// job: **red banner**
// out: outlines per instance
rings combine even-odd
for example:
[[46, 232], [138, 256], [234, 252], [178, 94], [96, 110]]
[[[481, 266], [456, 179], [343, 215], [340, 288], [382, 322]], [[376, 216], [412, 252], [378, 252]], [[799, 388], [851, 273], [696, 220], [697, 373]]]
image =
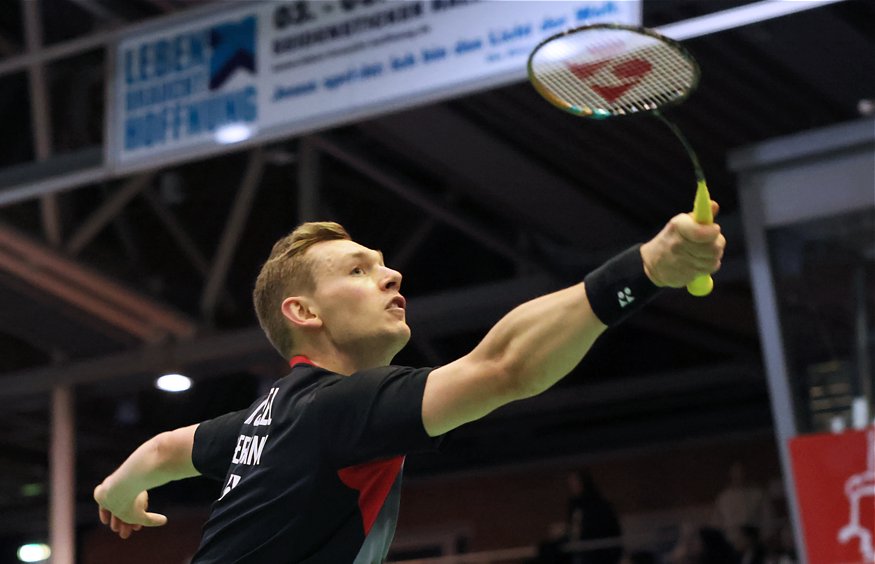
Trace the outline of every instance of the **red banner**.
[[805, 546], [809, 564], [875, 564], [875, 427], [866, 430], [845, 432], [840, 434], [820, 434], [799, 437], [789, 440], [797, 497], [800, 507]]

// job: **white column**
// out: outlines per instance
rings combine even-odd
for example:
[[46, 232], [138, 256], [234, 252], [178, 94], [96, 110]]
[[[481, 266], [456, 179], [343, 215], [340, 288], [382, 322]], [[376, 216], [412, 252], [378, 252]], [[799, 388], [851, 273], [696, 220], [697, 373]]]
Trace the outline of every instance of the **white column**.
[[50, 450], [50, 517], [49, 526], [52, 555], [51, 560], [52, 564], [75, 564], [75, 438], [74, 393], [68, 385], [57, 385], [52, 392], [52, 430]]

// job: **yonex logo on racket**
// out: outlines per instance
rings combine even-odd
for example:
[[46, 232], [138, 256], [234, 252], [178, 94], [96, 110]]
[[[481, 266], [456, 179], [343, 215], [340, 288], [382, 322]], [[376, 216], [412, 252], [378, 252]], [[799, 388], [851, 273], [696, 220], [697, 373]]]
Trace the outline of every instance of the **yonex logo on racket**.
[[609, 63], [609, 61], [602, 61], [580, 64], [568, 63], [568, 70], [609, 103], [613, 103], [623, 96], [627, 91], [640, 83], [653, 70], [653, 65], [645, 59], [639, 58], [633, 58], [619, 62], [615, 62], [610, 66], [609, 71], [601, 72]]
[[538, 91], [551, 103], [577, 116], [599, 119], [653, 111], [682, 101], [697, 84], [699, 73], [698, 66], [689, 54], [676, 43], [652, 31], [613, 24], [594, 24], [558, 34], [542, 42], [530, 55], [528, 67], [530, 78]]

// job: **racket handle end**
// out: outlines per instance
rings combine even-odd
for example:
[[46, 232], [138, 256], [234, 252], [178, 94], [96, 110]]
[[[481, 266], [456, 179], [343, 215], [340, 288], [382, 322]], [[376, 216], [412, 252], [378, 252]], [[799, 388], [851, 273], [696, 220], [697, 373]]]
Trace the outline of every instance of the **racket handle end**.
[[696, 278], [686, 286], [687, 290], [692, 296], [699, 297], [703, 297], [710, 294], [714, 285], [713, 280], [710, 275], [704, 275]]

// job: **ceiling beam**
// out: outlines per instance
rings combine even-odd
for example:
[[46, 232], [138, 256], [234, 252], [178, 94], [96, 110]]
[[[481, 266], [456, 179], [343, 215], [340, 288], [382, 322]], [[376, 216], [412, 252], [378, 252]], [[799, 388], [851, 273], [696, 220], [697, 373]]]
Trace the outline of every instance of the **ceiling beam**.
[[125, 20], [99, 3], [92, 0], [68, 0], [98, 19], [108, 23], [113, 27], [115, 27], [125, 23]]
[[233, 257], [241, 238], [258, 188], [260, 184], [265, 164], [264, 150], [259, 147], [250, 152], [247, 167], [233, 203], [205, 285], [200, 306], [202, 312], [207, 319], [212, 318], [216, 304], [221, 293], [224, 289], [225, 282]]
[[[810, 88], [828, 105], [838, 106], [845, 113], [855, 112], [859, 100], [850, 95], [857, 90], [854, 86], [862, 77], [875, 76], [875, 52], [871, 39], [862, 35], [853, 27], [830, 11], [820, 10], [784, 20], [764, 29], [739, 30], [738, 36], [755, 48], [765, 64], [782, 66]], [[840, 44], [848, 52], [869, 53], [852, 61], [838, 62], [834, 53]], [[793, 96], [799, 96], [798, 89], [793, 89], [793, 84], [788, 84], [789, 95], [781, 100], [793, 101]], [[817, 39], [807, 36], [809, 29], [817, 29]], [[738, 55], [731, 48], [722, 55]], [[787, 82], [786, 77], [776, 77], [772, 80]], [[828, 48], [823, 45], [826, 41], [830, 42]], [[752, 65], [750, 69], [757, 69], [758, 65]]]
[[415, 187], [401, 178], [374, 165], [373, 160], [366, 157], [344, 142], [322, 135], [309, 137], [311, 143], [324, 152], [354, 169], [408, 202], [418, 207], [443, 223], [459, 231], [490, 250], [516, 263], [540, 269], [539, 265], [522, 255], [519, 250], [508, 244], [501, 238], [491, 233], [472, 220], [465, 217], [456, 210], [426, 194], [424, 190]]
[[[541, 167], [522, 151], [482, 129], [446, 106], [435, 106], [424, 109], [410, 110], [363, 123], [359, 127], [391, 146], [403, 150], [407, 157], [430, 169], [452, 171], [452, 176], [465, 182], [467, 196], [485, 203], [500, 214], [520, 224], [534, 227], [557, 240], [588, 248], [616, 247], [623, 233], [640, 233], [640, 229], [615, 211], [587, 196], [564, 178]], [[543, 205], [550, 202], [548, 210]]]
[[[33, 134], [34, 155], [37, 161], [42, 162], [50, 158], [52, 151], [52, 129], [51, 110], [44, 63], [36, 59], [27, 68], [30, 96], [31, 127]], [[39, 15], [42, 0], [22, 0], [22, 11], [27, 53], [37, 53], [43, 48], [42, 25]], [[61, 228], [60, 213], [56, 194], [48, 193], [41, 196], [40, 209], [43, 228], [47, 241], [54, 247], [59, 247], [61, 240]]]
[[811, 0], [792, 2], [778, 2], [771, 0], [761, 1], [664, 25], [655, 30], [670, 38], [680, 41], [749, 25], [840, 2], [846, 0]]
[[124, 182], [121, 188], [112, 195], [80, 225], [76, 231], [70, 238], [65, 247], [66, 252], [71, 256], [77, 256], [112, 219], [117, 216], [126, 205], [138, 194], [149, 187], [154, 177], [154, 173], [145, 173], [133, 177]]
[[95, 384], [121, 378], [141, 378], [145, 381], [154, 378], [156, 372], [163, 370], [171, 364], [197, 369], [200, 365], [213, 364], [224, 367], [226, 371], [241, 369], [256, 360], [270, 357], [275, 358], [275, 354], [259, 326], [241, 330], [224, 332], [161, 345], [154, 345], [87, 360], [29, 369], [0, 376], [0, 398], [7, 399], [35, 394], [44, 394], [60, 381], [74, 385]]
[[[186, 230], [180, 221], [168, 207], [156, 196], [151, 188], [147, 188], [142, 195], [147, 204], [193, 267], [205, 280], [209, 277], [210, 265], [194, 240]], [[225, 287], [222, 292], [222, 299], [225, 305], [236, 309], [235, 301], [230, 292]]]
[[[0, 76], [17, 73], [35, 63], [44, 63], [80, 54], [91, 50], [108, 46], [118, 39], [124, 37], [131, 27], [138, 24], [133, 23], [124, 27], [101, 31], [66, 41], [46, 46], [35, 52], [29, 52], [0, 61]], [[196, 7], [184, 10], [187, 16], [195, 18], [201, 16], [207, 16], [225, 8], [222, 2], [216, 3], [200, 4]], [[163, 12], [170, 12], [175, 10], [173, 5], [163, 0], [147, 0]], [[31, 0], [21, 0], [26, 4]], [[168, 16], [168, 22], [172, 20], [172, 16]]]
[[[34, 139], [34, 147], [37, 160], [45, 160], [51, 154], [51, 113], [48, 101], [48, 96], [43, 61], [35, 60], [28, 65], [28, 74], [30, 90], [30, 105]], [[40, 0], [21, 0], [27, 53], [31, 54], [39, 52], [42, 48], [42, 29], [39, 14], [41, 4]]]
[[298, 196], [297, 201], [298, 209], [297, 213], [298, 223], [302, 223], [310, 221], [315, 221], [322, 216], [321, 207], [321, 172], [322, 174], [320, 152], [311, 141], [309, 137], [303, 137], [299, 142], [297, 162], [297, 176]]
[[[171, 364], [207, 378], [245, 369], [257, 362], [275, 361], [279, 358], [259, 327], [198, 336], [92, 359], [24, 370], [0, 376], [0, 400], [44, 393], [57, 383], [92, 384], [122, 378], [148, 380]], [[564, 283], [544, 273], [530, 276], [455, 290], [411, 299], [408, 311], [408, 322], [414, 335], [421, 339], [420, 348], [427, 348], [430, 339], [489, 327], [514, 307], [528, 300], [561, 288]], [[675, 328], [679, 327], [679, 338], [687, 338], [688, 329], [681, 324], [668, 324], [657, 327], [661, 333], [671, 337]], [[431, 349], [430, 357], [437, 353]], [[452, 359], [438, 359], [444, 362]]]
[[0, 223], [0, 268], [11, 273], [32, 287], [70, 304], [80, 310], [145, 342], [157, 342], [171, 337], [183, 339], [194, 334], [196, 327], [194, 323], [171, 308], [123, 286], [85, 267], [7, 226]]

